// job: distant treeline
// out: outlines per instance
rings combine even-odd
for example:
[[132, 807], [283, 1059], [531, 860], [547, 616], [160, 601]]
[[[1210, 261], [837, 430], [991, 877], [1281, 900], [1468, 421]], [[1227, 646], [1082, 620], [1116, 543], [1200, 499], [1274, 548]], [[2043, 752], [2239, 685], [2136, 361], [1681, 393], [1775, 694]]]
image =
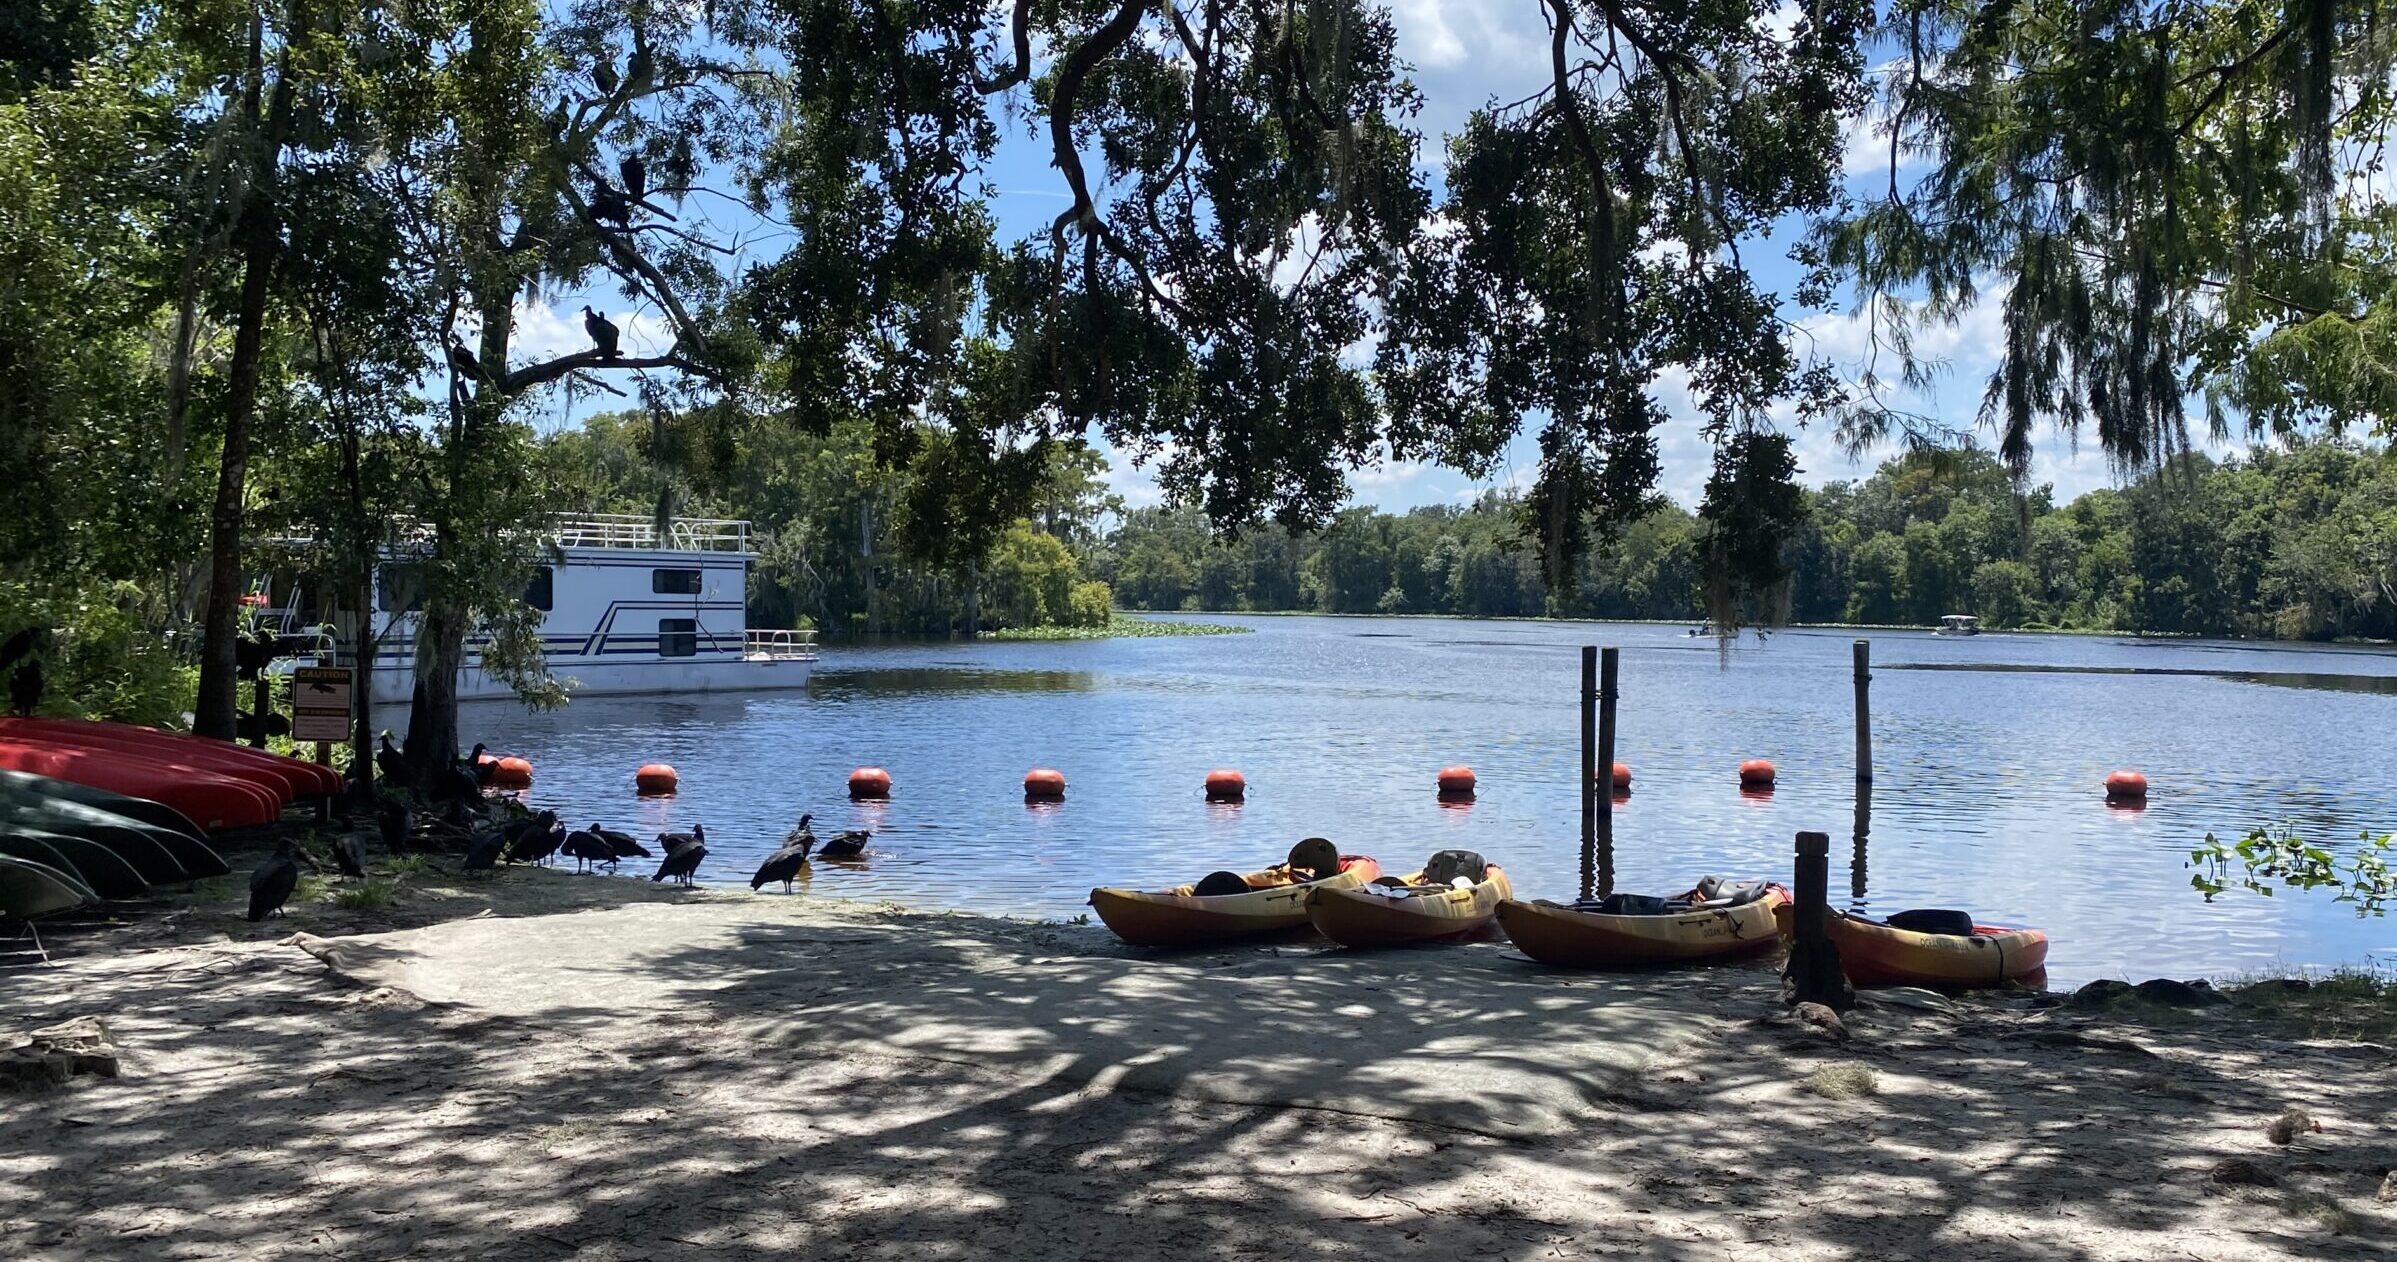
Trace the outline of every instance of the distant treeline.
[[[1807, 492], [1808, 516], [1788, 548], [1790, 621], [1928, 625], [1950, 612], [1979, 614], [1986, 625], [2292, 638], [2397, 637], [2397, 459], [2388, 452], [2320, 441], [2283, 452], [2260, 448], [2223, 463], [2192, 455], [2121, 488], [2092, 491], [2058, 508], [2046, 486], [2018, 494], [1999, 462], [1984, 452], [1902, 456], [1868, 477]], [[1126, 608], [1684, 619], [1702, 617], [1701, 522], [1675, 506], [1646, 517], [1580, 563], [1575, 591], [1550, 591], [1519, 530], [1516, 503], [1494, 494], [1469, 507], [1426, 507], [1399, 514], [1352, 508], [1321, 533], [1256, 529], [1231, 542], [1212, 538], [1198, 514], [1166, 508], [1134, 511], [1091, 549], [1085, 563]]]

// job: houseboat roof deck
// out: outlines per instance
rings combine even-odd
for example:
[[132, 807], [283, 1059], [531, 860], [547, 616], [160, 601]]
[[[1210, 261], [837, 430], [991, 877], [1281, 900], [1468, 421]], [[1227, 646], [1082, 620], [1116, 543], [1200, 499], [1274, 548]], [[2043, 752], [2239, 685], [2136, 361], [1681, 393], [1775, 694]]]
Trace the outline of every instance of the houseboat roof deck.
[[665, 522], [662, 530], [655, 516], [632, 514], [587, 514], [558, 517], [549, 525], [549, 533], [559, 548], [605, 548], [646, 551], [694, 551], [747, 553], [749, 524], [746, 520], [675, 517]]

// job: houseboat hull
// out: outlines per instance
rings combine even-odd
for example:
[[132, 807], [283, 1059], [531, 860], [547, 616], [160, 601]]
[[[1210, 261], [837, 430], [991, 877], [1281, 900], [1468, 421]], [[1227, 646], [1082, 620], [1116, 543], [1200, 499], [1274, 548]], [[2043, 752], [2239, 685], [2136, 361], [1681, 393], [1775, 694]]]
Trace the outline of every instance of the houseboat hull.
[[[549, 665], [552, 675], [567, 683], [570, 697], [730, 693], [806, 688], [814, 662], [806, 659], [747, 659], [704, 661], [643, 660], [619, 662], [580, 662], [551, 658]], [[374, 672], [373, 702], [379, 708], [410, 703], [416, 678], [411, 665], [383, 665]], [[472, 665], [460, 673], [458, 695], [460, 702], [513, 700], [516, 694], [507, 683]]]

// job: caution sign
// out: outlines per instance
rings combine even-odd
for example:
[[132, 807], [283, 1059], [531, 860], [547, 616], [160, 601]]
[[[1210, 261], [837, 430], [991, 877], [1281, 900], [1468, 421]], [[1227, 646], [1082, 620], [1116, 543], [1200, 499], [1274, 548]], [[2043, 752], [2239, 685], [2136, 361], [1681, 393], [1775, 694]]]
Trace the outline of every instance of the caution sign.
[[353, 719], [353, 669], [348, 667], [296, 667], [292, 675], [292, 739], [297, 742], [344, 742], [350, 739]]

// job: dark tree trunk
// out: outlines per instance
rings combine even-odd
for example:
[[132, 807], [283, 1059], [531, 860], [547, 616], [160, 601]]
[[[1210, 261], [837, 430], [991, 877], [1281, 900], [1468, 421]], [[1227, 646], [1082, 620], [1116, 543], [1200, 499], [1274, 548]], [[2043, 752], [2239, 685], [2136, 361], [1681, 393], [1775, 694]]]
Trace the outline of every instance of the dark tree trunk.
[[209, 581], [203, 619], [201, 665], [193, 728], [200, 735], [228, 741], [236, 740], [238, 696], [235, 653], [242, 588], [242, 541], [249, 432], [255, 409], [267, 301], [278, 241], [274, 225], [268, 221], [262, 194], [253, 191], [252, 214], [258, 218], [250, 228], [225, 408], [225, 427], [219, 482], [211, 518]]

